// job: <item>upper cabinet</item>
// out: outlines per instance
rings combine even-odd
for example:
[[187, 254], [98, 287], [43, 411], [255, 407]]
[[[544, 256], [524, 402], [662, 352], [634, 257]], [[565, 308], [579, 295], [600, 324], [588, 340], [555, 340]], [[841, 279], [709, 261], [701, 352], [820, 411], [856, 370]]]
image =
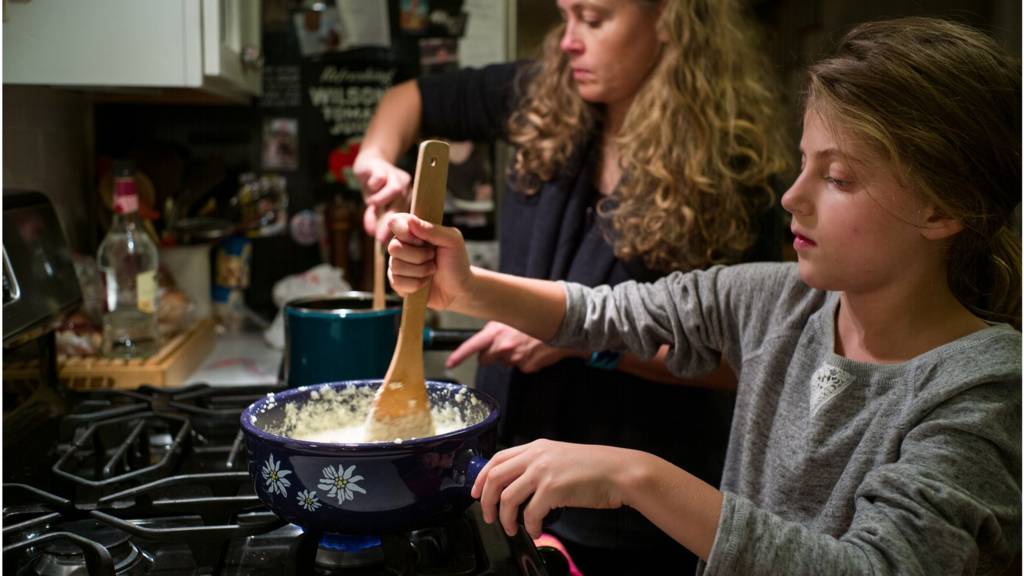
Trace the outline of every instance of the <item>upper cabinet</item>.
[[236, 99], [258, 96], [261, 91], [261, 2], [257, 0], [95, 0], [83, 1], [43, 0], [7, 2], [3, 33], [3, 83], [8, 84], [30, 84], [102, 89], [121, 88], [179, 88], [196, 89]]

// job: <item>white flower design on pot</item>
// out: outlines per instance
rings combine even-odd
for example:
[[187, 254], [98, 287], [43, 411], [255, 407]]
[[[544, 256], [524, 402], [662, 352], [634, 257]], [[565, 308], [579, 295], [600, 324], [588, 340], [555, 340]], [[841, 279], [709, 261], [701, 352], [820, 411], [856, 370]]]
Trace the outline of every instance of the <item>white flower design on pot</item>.
[[275, 461], [271, 453], [262, 468], [262, 475], [266, 482], [266, 489], [268, 493], [272, 494], [276, 492], [286, 497], [287, 493], [286, 488], [290, 487], [290, 481], [285, 476], [292, 474], [292, 470], [284, 470], [280, 469], [281, 461]]
[[314, 511], [319, 508], [321, 504], [315, 492], [310, 490], [303, 490], [298, 493], [297, 498], [299, 505], [309, 511]]
[[318, 488], [327, 492], [327, 497], [336, 497], [340, 505], [347, 500], [353, 500], [355, 492], [366, 494], [365, 490], [355, 483], [363, 479], [360, 475], [353, 476], [356, 466], [352, 465], [346, 469], [343, 465], [338, 465], [336, 470], [331, 466], [325, 466], [322, 472], [323, 476], [319, 481]]

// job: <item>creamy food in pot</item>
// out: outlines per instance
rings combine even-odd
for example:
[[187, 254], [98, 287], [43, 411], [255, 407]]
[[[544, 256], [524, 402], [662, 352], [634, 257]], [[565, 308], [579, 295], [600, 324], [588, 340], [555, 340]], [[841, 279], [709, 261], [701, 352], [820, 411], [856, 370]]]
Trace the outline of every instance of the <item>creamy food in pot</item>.
[[[269, 432], [305, 441], [331, 443], [366, 443], [364, 425], [376, 391], [372, 386], [349, 386], [334, 388], [325, 386], [312, 392], [307, 401], [300, 403], [288, 403], [284, 405], [284, 421], [280, 426], [264, 428]], [[435, 435], [456, 431], [479, 422], [486, 416], [488, 410], [475, 396], [462, 389], [446, 402], [431, 402], [431, 415], [434, 421]], [[390, 441], [402, 442], [413, 438], [395, 438]]]

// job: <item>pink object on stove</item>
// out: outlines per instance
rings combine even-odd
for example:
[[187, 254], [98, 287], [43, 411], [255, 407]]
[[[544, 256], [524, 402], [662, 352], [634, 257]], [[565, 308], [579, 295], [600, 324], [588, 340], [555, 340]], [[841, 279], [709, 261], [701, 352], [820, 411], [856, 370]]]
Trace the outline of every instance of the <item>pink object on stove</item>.
[[568, 563], [570, 576], [583, 576], [583, 573], [577, 568], [567, 550], [557, 537], [548, 533], [542, 533], [542, 536], [533, 540], [535, 547], [547, 546], [552, 547], [560, 551], [566, 559]]

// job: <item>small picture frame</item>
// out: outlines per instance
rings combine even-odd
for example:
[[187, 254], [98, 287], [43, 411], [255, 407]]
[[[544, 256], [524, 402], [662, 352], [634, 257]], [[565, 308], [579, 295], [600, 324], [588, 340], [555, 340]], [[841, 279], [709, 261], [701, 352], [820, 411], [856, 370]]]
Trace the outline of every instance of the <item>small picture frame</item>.
[[262, 163], [264, 170], [287, 171], [297, 170], [299, 162], [298, 120], [294, 118], [285, 118], [276, 117], [264, 119], [263, 130]]

